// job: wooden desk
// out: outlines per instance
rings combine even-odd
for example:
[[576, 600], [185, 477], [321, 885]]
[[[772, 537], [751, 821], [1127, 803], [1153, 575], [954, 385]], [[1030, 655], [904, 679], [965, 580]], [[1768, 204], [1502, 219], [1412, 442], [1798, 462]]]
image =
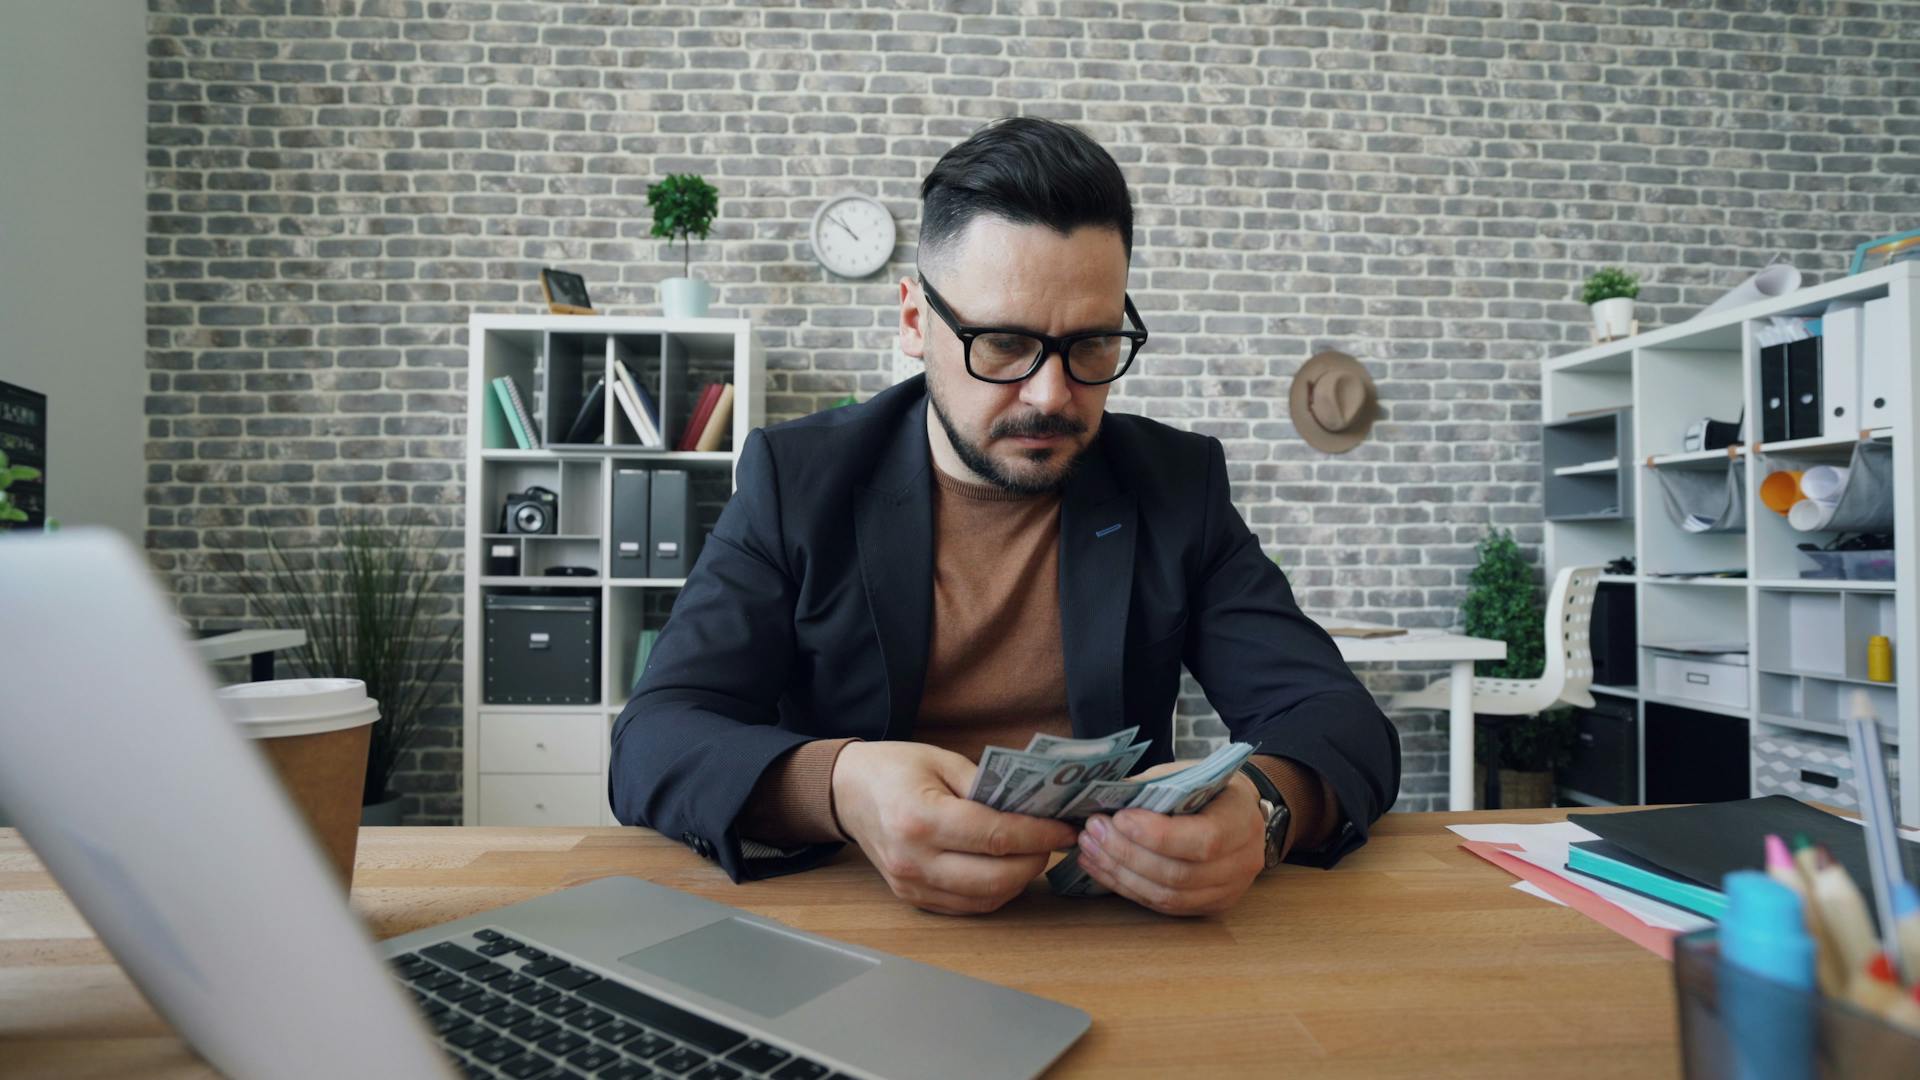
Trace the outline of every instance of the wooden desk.
[[[1659, 1077], [1679, 1074], [1669, 965], [1576, 914], [1511, 889], [1511, 876], [1456, 847], [1448, 822], [1558, 820], [1561, 810], [1388, 815], [1370, 843], [1331, 872], [1288, 867], [1259, 881], [1230, 916], [1196, 922], [1159, 917], [1116, 898], [1068, 901], [1047, 895], [1043, 882], [992, 917], [954, 918], [923, 914], [895, 900], [857, 850], [806, 874], [739, 886], [679, 844], [640, 829], [403, 828], [363, 830], [353, 902], [383, 938], [611, 874], [630, 874], [729, 903], [810, 931], [891, 952], [1070, 1003], [1093, 1015], [1093, 1027], [1048, 1077], [1276, 1076], [1303, 1077]], [[14, 831], [0, 829], [0, 1076], [209, 1076], [138, 996]]]

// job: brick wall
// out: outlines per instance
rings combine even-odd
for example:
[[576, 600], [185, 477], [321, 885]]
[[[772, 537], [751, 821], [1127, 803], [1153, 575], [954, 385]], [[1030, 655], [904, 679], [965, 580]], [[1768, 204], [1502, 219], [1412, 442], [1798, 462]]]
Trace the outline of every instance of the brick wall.
[[[1332, 0], [1243, 4], [1148, 2], [657, 4], [387, 0], [152, 0], [150, 16], [148, 542], [191, 617], [227, 620], [245, 613], [229, 587], [206, 569], [209, 550], [320, 536], [341, 505], [366, 503], [454, 522], [461, 515], [465, 320], [471, 311], [536, 310], [536, 267], [558, 263], [585, 274], [597, 302], [615, 313], [657, 312], [656, 283], [679, 269], [648, 233], [645, 186], [667, 172], [699, 171], [721, 189], [721, 216], [693, 263], [721, 291], [717, 312], [752, 317], [769, 349], [769, 419], [799, 416], [851, 391], [866, 396], [893, 380], [894, 281], [912, 265], [917, 183], [940, 153], [990, 118], [1020, 111], [1077, 122], [1115, 154], [1135, 189], [1139, 221], [1131, 289], [1156, 339], [1113, 402], [1223, 439], [1241, 508], [1310, 605], [1417, 626], [1452, 624], [1475, 541], [1492, 524], [1539, 542], [1537, 362], [1587, 339], [1575, 282], [1599, 263], [1623, 263], [1643, 273], [1642, 326], [1675, 322], [1778, 253], [1821, 281], [1842, 271], [1851, 245], [1920, 219], [1920, 1]], [[1297, 363], [1330, 346], [1368, 360], [1391, 416], [1358, 451], [1327, 458], [1294, 439], [1282, 398]], [[887, 272], [862, 283], [831, 279], [811, 260], [804, 232], [819, 199], [845, 190], [875, 194], [894, 209], [904, 240]], [[413, 821], [458, 819], [458, 711], [445, 709], [402, 778]], [[1431, 716], [1406, 717], [1404, 810], [1444, 799], [1444, 732]], [[1200, 697], [1188, 695], [1183, 747], [1221, 731]], [[1426, 671], [1370, 674], [1381, 691], [1419, 684]]]

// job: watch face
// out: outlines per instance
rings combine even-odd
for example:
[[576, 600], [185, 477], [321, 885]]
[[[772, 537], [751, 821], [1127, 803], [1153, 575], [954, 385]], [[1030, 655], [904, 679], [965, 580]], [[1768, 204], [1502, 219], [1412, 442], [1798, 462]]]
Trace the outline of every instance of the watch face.
[[1262, 798], [1259, 804], [1265, 820], [1265, 865], [1268, 870], [1278, 865], [1280, 861], [1281, 850], [1290, 816], [1290, 812], [1285, 806], [1277, 806]]
[[884, 267], [892, 255], [896, 237], [896, 227], [890, 212], [876, 201], [862, 196], [834, 199], [823, 206], [814, 219], [811, 235], [815, 256], [826, 269], [842, 277], [865, 277]]

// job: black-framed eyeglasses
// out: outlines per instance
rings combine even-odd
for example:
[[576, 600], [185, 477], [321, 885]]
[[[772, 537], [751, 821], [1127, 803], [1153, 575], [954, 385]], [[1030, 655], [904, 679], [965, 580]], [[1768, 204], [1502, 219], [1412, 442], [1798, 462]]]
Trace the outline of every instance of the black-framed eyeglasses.
[[931, 308], [962, 342], [966, 368], [971, 376], [990, 383], [1005, 384], [1021, 382], [1035, 374], [1050, 354], [1059, 353], [1070, 378], [1085, 385], [1099, 385], [1113, 382], [1126, 372], [1149, 336], [1130, 297], [1123, 295], [1125, 313], [1133, 330], [1089, 331], [1055, 337], [1023, 329], [962, 325], [935, 289], [921, 275], [920, 282]]

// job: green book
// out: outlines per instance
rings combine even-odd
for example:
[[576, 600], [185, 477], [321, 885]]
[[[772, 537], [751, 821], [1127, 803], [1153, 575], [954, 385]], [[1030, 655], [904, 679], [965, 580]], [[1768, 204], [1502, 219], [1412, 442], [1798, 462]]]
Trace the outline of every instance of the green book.
[[1568, 869], [1668, 904], [1680, 907], [1711, 919], [1719, 920], [1726, 908], [1726, 900], [1721, 892], [1675, 875], [1605, 840], [1576, 842], [1569, 847]]
[[513, 398], [513, 389], [508, 378], [503, 376], [493, 380], [491, 384], [497, 404], [503, 412], [505, 420], [519, 449], [533, 449], [532, 443], [519, 420]]
[[496, 388], [490, 388], [490, 392], [486, 394], [483, 408], [482, 447], [488, 449], [502, 449], [513, 448], [516, 444], [508, 420], [508, 412]]
[[638, 638], [634, 659], [632, 684], [629, 690], [629, 694], [636, 692], [641, 678], [644, 674], [652, 649], [659, 635], [659, 630], [649, 629], [641, 632]]

